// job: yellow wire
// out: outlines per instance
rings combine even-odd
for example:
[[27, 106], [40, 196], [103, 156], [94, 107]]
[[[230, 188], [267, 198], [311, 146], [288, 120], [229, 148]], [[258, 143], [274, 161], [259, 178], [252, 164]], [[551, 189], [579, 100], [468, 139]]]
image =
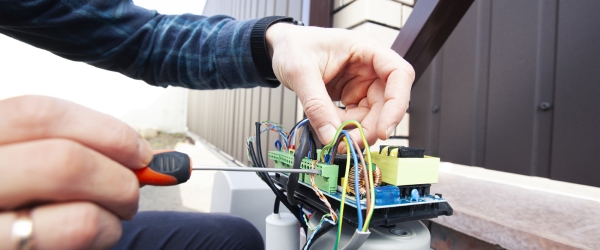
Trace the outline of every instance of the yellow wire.
[[[368, 169], [369, 181], [371, 188], [370, 187], [371, 198], [372, 196], [371, 203], [370, 209], [367, 213], [366, 219], [362, 230], [365, 232], [367, 231], [373, 214], [374, 208], [375, 197], [373, 176], [372, 171], [372, 160], [369, 145], [367, 141], [365, 136], [364, 131], [360, 123], [354, 120], [350, 120], [343, 123], [338, 129], [335, 134], [334, 138], [338, 138], [339, 134], [340, 134], [344, 127], [351, 124], [356, 126], [359, 131], [362, 138], [361, 138], [365, 147], [367, 159], [366, 158]], [[328, 145], [324, 146], [321, 152], [322, 155], [321, 160], [324, 161], [324, 153], [326, 149], [329, 150], [334, 146], [336, 140], [332, 140]]]
[[339, 218], [338, 222], [339, 224], [336, 241], [336, 250], [341, 236], [344, 209], [345, 202], [346, 190], [348, 183], [348, 178], [350, 166], [351, 159], [350, 156], [350, 149], [349, 144], [346, 138], [344, 137], [343, 139], [345, 142], [347, 150], [347, 159], [345, 173], [344, 177], [344, 181], [342, 185], [342, 194], [340, 207]]

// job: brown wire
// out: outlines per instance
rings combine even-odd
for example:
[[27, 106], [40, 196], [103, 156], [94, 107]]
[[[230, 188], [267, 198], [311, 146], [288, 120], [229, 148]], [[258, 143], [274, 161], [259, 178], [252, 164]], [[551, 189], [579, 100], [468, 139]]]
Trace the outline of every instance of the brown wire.
[[[363, 176], [367, 178], [365, 183], [366, 195], [367, 201], [366, 199], [367, 205], [367, 210], [365, 211], [369, 211], [370, 210], [371, 198], [370, 188], [370, 184], [368, 180], [368, 171], [366, 167], [363, 167]], [[363, 163], [363, 166], [367, 166], [364, 164], [366, 164], [364, 160], [363, 154], [359, 151], [358, 155], [361, 163]], [[360, 150], [360, 148], [355, 140], [351, 140], [353, 141], [353, 145], [355, 149]]]

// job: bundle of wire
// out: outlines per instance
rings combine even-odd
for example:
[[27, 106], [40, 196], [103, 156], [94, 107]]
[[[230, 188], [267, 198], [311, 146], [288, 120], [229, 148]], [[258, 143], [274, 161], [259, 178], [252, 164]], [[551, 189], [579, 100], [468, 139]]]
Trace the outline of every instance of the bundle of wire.
[[[334, 223], [336, 222], [338, 218], [336, 213], [335, 212], [335, 211], [331, 206], [327, 199], [319, 189], [315, 183], [314, 174], [311, 174], [310, 176], [311, 184], [312, 188], [322, 202], [328, 207], [329, 211]], [[315, 160], [312, 163], [312, 167], [314, 170], [316, 163], [319, 161]]]
[[[305, 232], [307, 231], [307, 225], [301, 216], [301, 212], [299, 207], [290, 204], [287, 200], [287, 198], [283, 191], [278, 189], [273, 182], [268, 174], [264, 172], [257, 172], [257, 174], [271, 189], [276, 196], [276, 199], [274, 207], [274, 213], [279, 213], [279, 201], [294, 215], [301, 225]], [[265, 168], [266, 166], [264, 160], [262, 156], [261, 141], [261, 132], [260, 128], [263, 123], [259, 122], [256, 122], [256, 134], [255, 139], [257, 146], [255, 152], [253, 143], [253, 138], [249, 138], [247, 141], [247, 145], [248, 153], [252, 166], [256, 167]], [[287, 133], [283, 134], [287, 137]]]
[[[342, 139], [345, 142], [347, 154], [347, 159], [344, 178], [344, 183], [342, 183], [342, 195], [338, 223], [338, 230], [335, 245], [335, 249], [337, 249], [341, 235], [346, 194], [345, 190], [348, 186], [351, 157], [355, 166], [359, 166], [357, 158], [360, 158], [362, 163], [366, 163], [367, 168], [361, 168], [365, 172], [364, 176], [368, 177], [365, 183], [366, 192], [367, 206], [366, 218], [363, 223], [362, 213], [362, 209], [360, 201], [360, 195], [356, 196], [355, 200], [357, 209], [358, 231], [367, 232], [374, 209], [374, 189], [373, 166], [369, 147], [362, 126], [357, 121], [347, 121], [340, 126], [337, 131], [333, 141], [329, 144], [324, 146], [321, 152], [321, 160], [325, 161], [325, 155], [328, 151], [330, 160], [329, 164], [332, 164], [337, 150], [337, 146]], [[363, 158], [362, 153], [355, 151], [359, 148], [357, 143], [353, 141], [348, 132], [342, 129], [349, 125], [354, 125], [360, 133], [364, 145], [367, 157], [367, 162]], [[360, 194], [359, 179], [358, 171], [354, 171], [354, 194]]]
[[[357, 211], [358, 231], [367, 232], [373, 213], [374, 207], [374, 185], [373, 166], [370, 152], [362, 126], [357, 121], [349, 121], [342, 124], [338, 129], [334, 137], [335, 139], [329, 144], [324, 146], [321, 152], [321, 161], [325, 162], [325, 154], [328, 154], [330, 161], [328, 164], [332, 164], [334, 159], [338, 144], [343, 140], [346, 146], [347, 158], [340, 206], [339, 217], [335, 212], [325, 197], [315, 184], [314, 178], [314, 174], [311, 174], [311, 186], [319, 198], [330, 209], [329, 214], [322, 217], [321, 221], [307, 242], [304, 249], [308, 249], [313, 241], [337, 224], [337, 235], [335, 245], [335, 249], [337, 249], [341, 235], [345, 201], [346, 197], [346, 190], [348, 186], [350, 167], [351, 161], [358, 170], [353, 173], [354, 177], [353, 182], [354, 189], [355, 199]], [[304, 119], [295, 125], [289, 133], [286, 133], [281, 125], [272, 122], [266, 121], [256, 123], [256, 135], [247, 139], [247, 147], [248, 157], [254, 167], [265, 167], [261, 151], [260, 134], [270, 130], [279, 133], [282, 138], [283, 144], [279, 150], [287, 151], [294, 146], [296, 131], [308, 123], [308, 119]], [[301, 211], [299, 207], [291, 204], [282, 190], [277, 189], [270, 177], [265, 173], [258, 174], [267, 184], [277, 196], [274, 211], [278, 209], [279, 202], [285, 205], [295, 216], [301, 224], [306, 232], [308, 223], [304, 219]], [[343, 129], [349, 125], [354, 125], [360, 133], [363, 144], [365, 147], [367, 162], [365, 160], [356, 141], [352, 140], [348, 132]], [[366, 217], [363, 221], [361, 202], [361, 187], [365, 189], [366, 203]], [[309, 143], [311, 148], [310, 152], [314, 152], [315, 144]], [[359, 171], [365, 177], [362, 186]], [[257, 153], [252, 144], [256, 139]], [[359, 157], [362, 165], [367, 167], [359, 167]], [[313, 168], [314, 168], [317, 161], [313, 161]], [[326, 226], [322, 226], [325, 222], [330, 223]], [[260, 131], [262, 125], [267, 127]], [[330, 220], [325, 218], [328, 216], [332, 219]]]
[[282, 125], [271, 121], [265, 120], [267, 121], [264, 121], [260, 122], [260, 126], [265, 125], [266, 127], [262, 130], [256, 134], [252, 136], [247, 139], [247, 144], [246, 151], [249, 161], [252, 161], [250, 154], [249, 146], [247, 146], [251, 143], [256, 139], [257, 135], [260, 135], [268, 131], [271, 131], [276, 132], [279, 134], [283, 141], [282, 149], [286, 152], [289, 148], [289, 140], [290, 134], [287, 133]]
[[318, 235], [319, 231], [323, 226], [324, 222], [326, 222], [332, 225], [333, 225], [337, 224], [333, 221], [326, 218], [327, 217], [333, 217], [329, 214], [325, 214], [321, 219], [321, 220], [315, 229], [313, 233], [307, 241], [303, 249], [304, 250], [308, 250], [312, 244], [313, 242], [313, 238], [316, 238], [315, 235]]

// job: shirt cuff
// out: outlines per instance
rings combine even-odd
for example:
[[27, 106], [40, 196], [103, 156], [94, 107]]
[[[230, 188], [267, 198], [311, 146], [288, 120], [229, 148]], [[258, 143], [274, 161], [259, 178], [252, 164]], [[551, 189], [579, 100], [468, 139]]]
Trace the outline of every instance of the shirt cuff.
[[[263, 77], [259, 71], [256, 63], [252, 55], [251, 35], [253, 29], [261, 19], [254, 19], [252, 20], [233, 20], [225, 23], [218, 35], [217, 42], [217, 50], [215, 54], [218, 70], [227, 83], [235, 83], [235, 86], [224, 86], [227, 88], [249, 88], [258, 86], [263, 87], [277, 87], [281, 84], [277, 81], [270, 81]], [[224, 72], [237, 72], [237, 74], [227, 74]], [[269, 57], [269, 67], [271, 65]]]

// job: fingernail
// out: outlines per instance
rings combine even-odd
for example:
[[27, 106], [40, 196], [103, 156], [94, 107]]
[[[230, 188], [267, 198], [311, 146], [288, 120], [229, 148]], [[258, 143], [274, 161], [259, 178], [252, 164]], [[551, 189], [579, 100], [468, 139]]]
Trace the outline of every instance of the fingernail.
[[139, 141], [139, 158], [140, 156], [142, 166], [148, 166], [151, 161], [153, 157], [153, 154], [152, 149], [149, 143], [149, 142], [142, 138], [140, 138]]
[[321, 139], [327, 141], [322, 143], [328, 143], [332, 141], [334, 136], [336, 132], [336, 129], [331, 125], [325, 125], [318, 129], [319, 134], [321, 137]]
[[395, 125], [390, 126], [386, 131], [387, 138], [389, 138], [397, 126], [397, 124], [393, 124]]

